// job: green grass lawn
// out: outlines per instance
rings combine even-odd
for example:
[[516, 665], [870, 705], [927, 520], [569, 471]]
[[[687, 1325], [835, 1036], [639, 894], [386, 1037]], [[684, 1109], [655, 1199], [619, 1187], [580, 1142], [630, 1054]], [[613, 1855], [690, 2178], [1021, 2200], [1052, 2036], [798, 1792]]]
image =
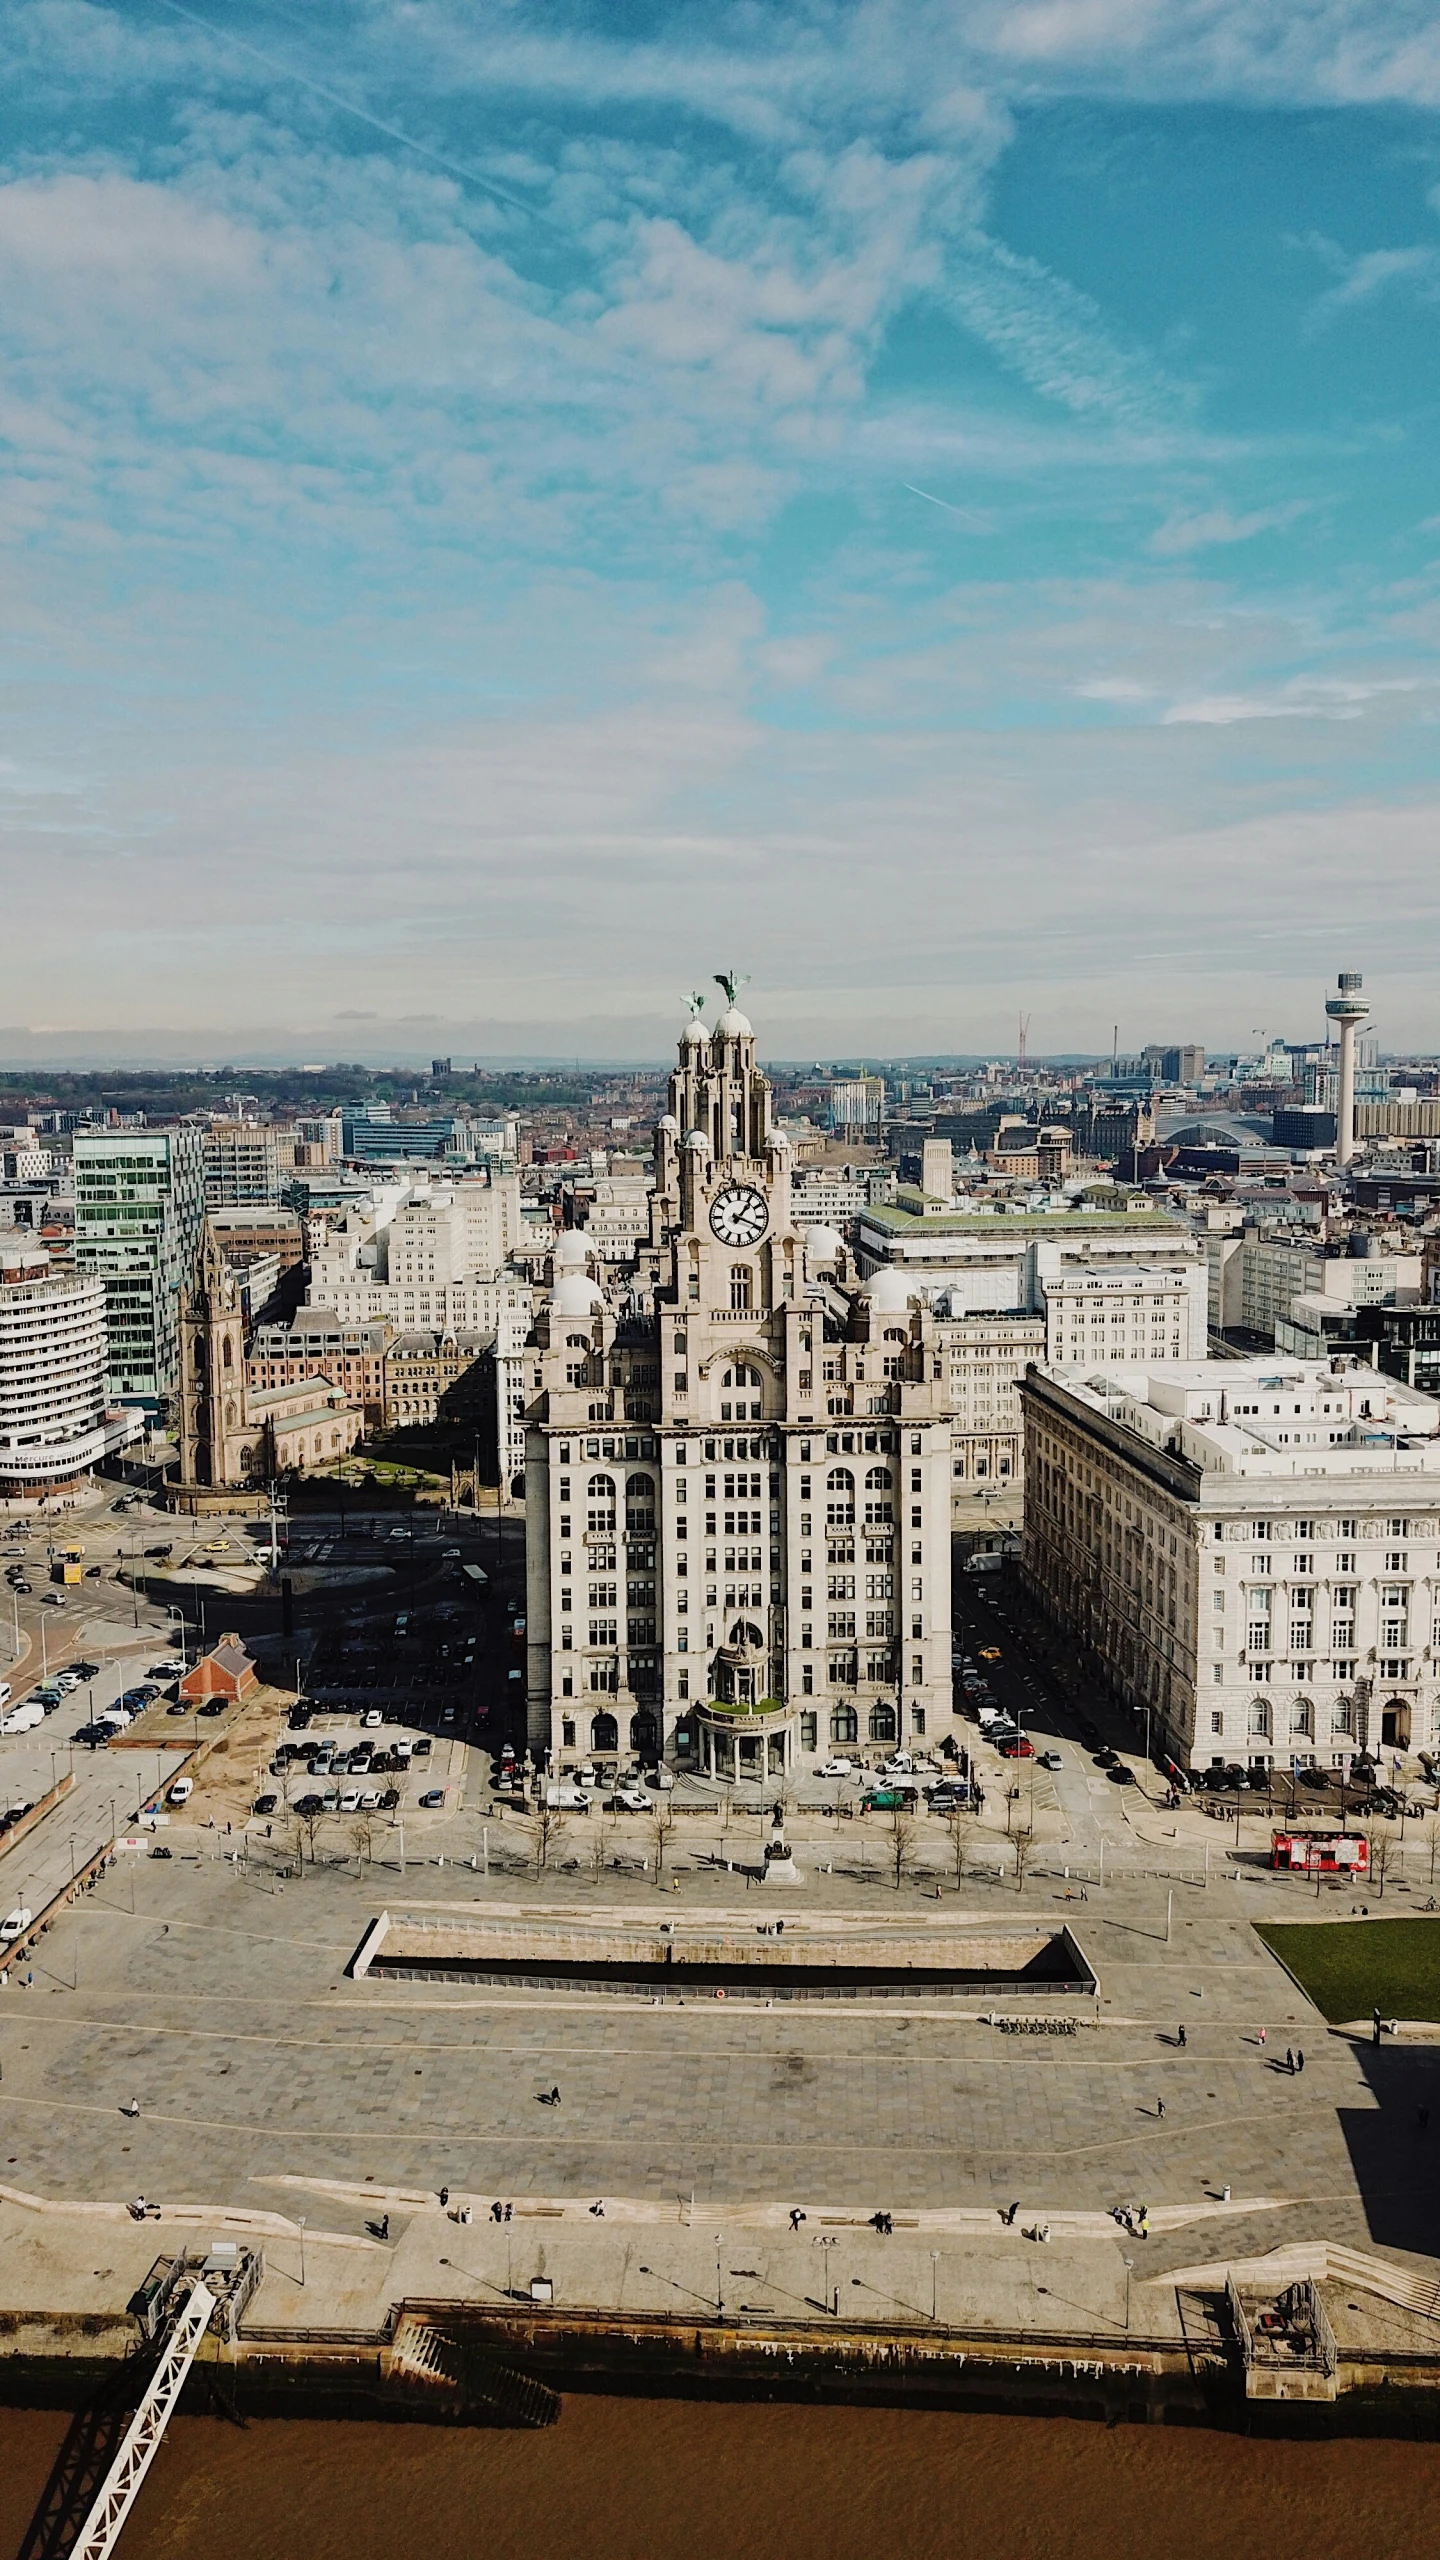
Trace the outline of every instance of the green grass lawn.
[[1259, 1926], [1256, 1932], [1290, 1970], [1330, 2023], [1368, 2018], [1376, 2006], [1384, 2017], [1440, 2021], [1440, 1918], [1408, 1918], [1395, 1920]]

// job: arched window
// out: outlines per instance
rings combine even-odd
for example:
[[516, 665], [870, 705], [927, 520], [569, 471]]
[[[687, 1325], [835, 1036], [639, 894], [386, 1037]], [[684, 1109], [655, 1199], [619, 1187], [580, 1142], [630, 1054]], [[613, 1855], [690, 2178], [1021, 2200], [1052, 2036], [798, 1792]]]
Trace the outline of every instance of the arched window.
[[618, 1749], [618, 1726], [616, 1718], [612, 1714], [603, 1713], [593, 1717], [591, 1731], [591, 1746], [596, 1752], [611, 1753]]
[[855, 1707], [847, 1705], [839, 1705], [833, 1709], [830, 1719], [830, 1740], [837, 1744], [854, 1744], [858, 1737], [858, 1720]]
[[866, 1491], [882, 1491], [887, 1492], [891, 1489], [892, 1479], [890, 1470], [885, 1467], [876, 1466], [867, 1470], [865, 1478]]
[[255, 1459], [255, 1449], [251, 1446], [247, 1445], [241, 1448], [239, 1461], [242, 1471], [248, 1474], [253, 1470]]
[[873, 1742], [890, 1743], [896, 1739], [896, 1715], [893, 1706], [877, 1702], [871, 1709], [869, 1717], [869, 1736]]
[[643, 1710], [632, 1717], [629, 1730], [630, 1748], [642, 1754], [656, 1754], [659, 1746], [659, 1735], [655, 1716]]
[[827, 1474], [827, 1525], [831, 1527], [853, 1527], [855, 1519], [855, 1497], [853, 1473], [849, 1469], [833, 1468]]
[[233, 1349], [231, 1340], [227, 1333], [223, 1340], [222, 1363], [227, 1370], [233, 1366]]
[[653, 1479], [647, 1474], [637, 1472], [628, 1476], [626, 1483], [626, 1493], [627, 1503], [648, 1503], [653, 1505], [655, 1496]]
[[615, 1489], [612, 1479], [602, 1474], [595, 1474], [589, 1481], [587, 1490], [590, 1501], [604, 1501], [613, 1503], [615, 1496]]
[[907, 1341], [907, 1336], [904, 1330], [899, 1328], [888, 1328], [884, 1331], [883, 1338], [886, 1343], [903, 1344]]
[[751, 1366], [741, 1364], [724, 1370], [722, 1383], [725, 1387], [758, 1390], [762, 1383], [760, 1373]]
[[729, 1643], [732, 1648], [756, 1651], [763, 1650], [764, 1640], [761, 1630], [754, 1623], [737, 1620], [730, 1630]]
[[566, 1339], [566, 1345], [568, 1349], [588, 1352], [591, 1346], [588, 1336], [572, 1334]]
[[225, 1427], [227, 1431], [234, 1429], [236, 1422], [236, 1407], [233, 1400], [228, 1400], [225, 1406]]
[[752, 1305], [752, 1271], [748, 1264], [737, 1264], [732, 1266], [730, 1280], [730, 1303], [732, 1311], [748, 1312]]

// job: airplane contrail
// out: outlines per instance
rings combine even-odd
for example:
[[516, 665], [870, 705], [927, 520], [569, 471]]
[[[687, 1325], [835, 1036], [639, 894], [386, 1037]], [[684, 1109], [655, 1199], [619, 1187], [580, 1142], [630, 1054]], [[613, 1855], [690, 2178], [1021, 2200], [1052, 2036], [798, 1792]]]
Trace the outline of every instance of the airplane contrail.
[[912, 484], [900, 484], [908, 491], [958, 516], [963, 520], [984, 528], [984, 519], [972, 511], [958, 507]]
[[550, 230], [559, 229], [543, 213], [497, 183], [419, 141], [310, 76], [269, 54], [176, 0], [159, 0], [160, 6], [249, 57], [281, 77], [305, 88], [326, 102], [439, 167], [476, 186]]

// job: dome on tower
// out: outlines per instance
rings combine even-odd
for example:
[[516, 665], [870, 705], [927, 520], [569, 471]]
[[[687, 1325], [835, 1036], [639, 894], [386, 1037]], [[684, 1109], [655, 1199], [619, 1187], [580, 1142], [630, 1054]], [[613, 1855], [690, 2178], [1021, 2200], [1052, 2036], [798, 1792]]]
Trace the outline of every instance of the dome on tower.
[[552, 1295], [551, 1304], [554, 1313], [561, 1316], [589, 1317], [604, 1303], [601, 1291], [582, 1271], [570, 1271], [558, 1280]]
[[805, 1233], [805, 1249], [807, 1268], [816, 1268], [834, 1263], [845, 1251], [844, 1240], [836, 1230], [823, 1224], [808, 1227]]
[[684, 1143], [687, 1150], [708, 1155], [710, 1151], [710, 1142], [704, 1131], [698, 1128], [693, 1128], [687, 1133]]
[[670, 1139], [679, 1139], [679, 1123], [672, 1114], [666, 1113], [660, 1117], [656, 1125], [659, 1134]]
[[587, 1261], [588, 1249], [584, 1235], [576, 1229], [566, 1229], [559, 1234], [553, 1247], [552, 1262], [557, 1276], [564, 1270], [584, 1269]]
[[885, 1314], [908, 1312], [913, 1292], [911, 1279], [902, 1269], [886, 1265], [874, 1275], [866, 1292], [872, 1312]]
[[717, 1027], [718, 1035], [726, 1039], [753, 1036], [750, 1020], [732, 1003], [721, 1017]]
[[705, 1045], [708, 1039], [708, 1034], [702, 1020], [693, 1015], [686, 1025], [682, 1037], [683, 1044], [688, 1046]]

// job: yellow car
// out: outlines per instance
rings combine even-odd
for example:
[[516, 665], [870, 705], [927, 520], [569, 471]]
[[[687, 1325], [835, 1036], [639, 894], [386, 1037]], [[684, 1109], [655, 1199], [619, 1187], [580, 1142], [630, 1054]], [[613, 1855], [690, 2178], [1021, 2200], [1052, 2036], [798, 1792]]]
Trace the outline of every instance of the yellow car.
[[978, 1649], [979, 1659], [991, 1662], [998, 1661], [1002, 1658], [1001, 1649], [995, 1646], [983, 1646]]
[[228, 1540], [223, 1539], [207, 1542], [203, 1552], [216, 1554], [229, 1552]]

